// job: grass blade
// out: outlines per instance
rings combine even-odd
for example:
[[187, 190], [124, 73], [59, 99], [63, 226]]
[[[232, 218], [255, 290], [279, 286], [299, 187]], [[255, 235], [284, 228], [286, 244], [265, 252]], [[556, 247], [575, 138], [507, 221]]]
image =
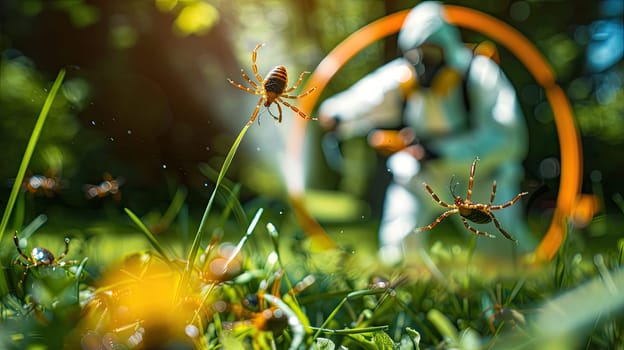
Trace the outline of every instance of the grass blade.
[[358, 328], [331, 329], [315, 327], [310, 327], [312, 330], [327, 334], [336, 335], [358, 334], [365, 333], [371, 333], [381, 331], [385, 331], [389, 329], [389, 325], [383, 325], [379, 326], [374, 326]]
[[152, 245], [162, 257], [165, 261], [169, 262], [170, 260], [163, 248], [160, 244], [156, 238], [141, 220], [128, 208], [123, 209], [133, 222], [138, 226], [148, 239]]
[[182, 208], [187, 195], [187, 191], [185, 187], [181, 187], [177, 189], [177, 190], [169, 206], [158, 222], [156, 227], [158, 227], [161, 231], [169, 227]]
[[249, 226], [246, 233], [243, 237], [239, 242], [224, 265], [224, 272], [227, 271], [230, 264], [236, 257], [239, 253], [246, 242], [252, 234], [262, 214], [263, 210], [261, 207], [257, 212]]
[[230, 149], [225, 159], [220, 171], [213, 191], [210, 197], [192, 244], [187, 257], [187, 261], [183, 277], [179, 287], [179, 292], [187, 282], [193, 269], [199, 246], [204, 235], [205, 231], [205, 226], [217, 192], [221, 184], [239, 146], [244, 136], [249, 128], [253, 123], [251, 119], [243, 128], [238, 135]]
[[[65, 69], [61, 69], [58, 74], [46, 99], [36, 122], [34, 128], [27, 146], [8, 200], [0, 225], [0, 240], [1, 242], [5, 231], [19, 192], [22, 183], [30, 161], [48, 115], [53, 102], [65, 76]], [[3, 269], [0, 269], [0, 295], [3, 296], [8, 293], [8, 287], [5, 278]]]
[[[224, 178], [220, 185], [220, 190], [226, 193], [224, 194], [227, 203], [223, 211], [221, 223], [232, 211], [235, 217], [241, 225], [247, 225], [248, 219], [246, 214], [242, 206], [238, 200], [238, 193], [239, 195], [241, 184], [233, 183], [226, 178]], [[201, 173], [210, 180], [215, 182], [218, 178], [218, 172], [205, 164], [201, 164], [197, 167]]]

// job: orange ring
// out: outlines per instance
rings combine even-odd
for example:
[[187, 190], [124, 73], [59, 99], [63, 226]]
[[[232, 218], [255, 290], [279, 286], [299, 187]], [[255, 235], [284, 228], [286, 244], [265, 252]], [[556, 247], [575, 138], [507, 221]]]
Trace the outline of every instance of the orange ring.
[[[580, 137], [573, 118], [571, 106], [563, 91], [556, 83], [553, 71], [544, 58], [530, 41], [519, 32], [500, 20], [476, 10], [452, 5], [443, 5], [447, 22], [486, 35], [513, 53], [528, 70], [539, 85], [543, 87], [554, 116], [560, 144], [561, 162], [561, 176], [555, 211], [549, 228], [534, 252], [535, 259], [539, 261], [552, 259], [561, 245], [566, 235], [566, 219], [572, 215], [581, 188], [582, 154]], [[309, 114], [329, 81], [340, 68], [361, 50], [378, 40], [398, 32], [411, 8], [387, 16], [368, 24], [352, 34], [335, 47], [319, 64], [305, 84], [304, 91], [313, 86], [317, 87], [318, 92], [302, 100], [298, 108]], [[303, 193], [303, 186], [293, 186], [289, 183], [289, 194], [301, 223], [312, 238], [322, 238], [322, 247], [336, 246], [331, 239], [307, 211], [302, 201]], [[288, 160], [299, 159], [303, 151], [303, 140], [305, 135], [306, 121], [296, 118], [288, 140]], [[289, 176], [303, 176], [302, 161], [291, 162]]]

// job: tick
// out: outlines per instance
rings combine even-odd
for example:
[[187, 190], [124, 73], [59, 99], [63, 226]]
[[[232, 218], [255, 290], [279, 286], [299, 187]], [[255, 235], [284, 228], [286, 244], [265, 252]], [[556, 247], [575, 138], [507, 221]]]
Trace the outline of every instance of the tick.
[[479, 158], [475, 158], [472, 164], [470, 172], [469, 182], [466, 199], [463, 199], [459, 196], [455, 195], [453, 184], [449, 187], [454, 199], [454, 204], [449, 204], [442, 201], [434, 192], [428, 184], [424, 183], [425, 188], [436, 202], [441, 206], [450, 209], [443, 213], [431, 224], [417, 229], [417, 231], [423, 231], [430, 230], [446, 218], [454, 214], [458, 213], [465, 227], [473, 233], [479, 235], [490, 237], [496, 237], [488, 232], [479, 230], [471, 226], [468, 221], [480, 224], [493, 222], [497, 229], [508, 239], [517, 242], [508, 232], [504, 230], [492, 212], [492, 211], [502, 209], [510, 206], [517, 202], [520, 198], [528, 194], [528, 192], [522, 192], [515, 196], [512, 200], [500, 205], [493, 205], [497, 186], [494, 180], [490, 199], [487, 204], [475, 203], [471, 201], [476, 165]]
[[[48, 249], [40, 247], [36, 247], [32, 249], [29, 256], [22, 251], [19, 245], [19, 240], [16, 232], [13, 237], [14, 243], [19, 254], [13, 263], [25, 267], [25, 270], [19, 284], [23, 284], [29, 271], [33, 268], [39, 266], [62, 267], [77, 264], [77, 261], [73, 260], [69, 261], [62, 261], [68, 253], [70, 240], [67, 236], [64, 240], [65, 246], [64, 252], [56, 258], [54, 256]], [[20, 260], [21, 257], [24, 261]]]
[[283, 99], [298, 99], [307, 95], [317, 89], [313, 87], [299, 95], [291, 95], [287, 94], [298, 88], [307, 72], [302, 72], [293, 87], [287, 88], [288, 80], [288, 75], [285, 67], [281, 65], [275, 66], [263, 79], [258, 72], [256, 61], [257, 59], [257, 51], [265, 44], [258, 44], [252, 52], [252, 69], [257, 82], [254, 82], [246, 73], [244, 69], [241, 69], [242, 76], [249, 84], [252, 88], [237, 83], [228, 78], [228, 82], [238, 88], [251, 94], [261, 96], [251, 117], [249, 122], [253, 122], [256, 118], [260, 108], [263, 105], [268, 108], [273, 102], [277, 106], [279, 114], [277, 117], [271, 114], [280, 124], [282, 120], [282, 110], [280, 104], [282, 104], [290, 109], [306, 120], [314, 120], [318, 119], [309, 116], [299, 109]]

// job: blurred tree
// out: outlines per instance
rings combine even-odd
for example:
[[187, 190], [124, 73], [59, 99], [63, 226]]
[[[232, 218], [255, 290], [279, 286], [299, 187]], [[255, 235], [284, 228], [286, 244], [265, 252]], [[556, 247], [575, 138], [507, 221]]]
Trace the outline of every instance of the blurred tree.
[[[25, 2], [17, 1], [3, 1], [0, 12], [2, 46], [29, 58], [35, 67], [50, 76], [61, 67], [70, 66], [77, 68], [70, 72], [70, 78], [79, 79], [83, 83], [71, 85], [74, 94], [89, 94], [78, 115], [80, 125], [100, 132], [110, 144], [115, 156], [139, 170], [142, 182], [158, 181], [164, 165], [184, 179], [189, 172], [194, 172], [196, 162], [205, 160], [211, 155], [212, 141], [223, 128], [222, 115], [228, 110], [223, 104], [215, 103], [220, 94], [227, 71], [234, 71], [237, 65], [225, 34], [227, 30], [215, 7], [203, 1], [92, 1], [50, 2], [33, 0]], [[92, 159], [82, 164], [84, 170], [100, 176], [107, 166]]]

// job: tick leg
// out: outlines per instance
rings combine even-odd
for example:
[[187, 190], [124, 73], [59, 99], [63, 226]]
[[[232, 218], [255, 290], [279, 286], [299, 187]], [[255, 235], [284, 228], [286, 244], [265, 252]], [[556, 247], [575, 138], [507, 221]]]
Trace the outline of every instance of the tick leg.
[[316, 87], [312, 87], [312, 88], [303, 93], [299, 95], [281, 95], [280, 97], [284, 98], [293, 99], [298, 99], [306, 96], [316, 90]]
[[19, 283], [21, 286], [25, 282], [26, 278], [31, 266], [36, 266], [34, 265], [28, 265], [25, 270], [20, 279]]
[[505, 208], [510, 206], [517, 202], [520, 198], [528, 194], [528, 192], [523, 192], [521, 193], [520, 193], [510, 201], [500, 205], [493, 206], [492, 205], [490, 209], [493, 210], [497, 210]]
[[282, 109], [279, 103], [276, 103], [276, 104], [278, 108], [279, 114], [278, 123], [281, 123], [282, 121]]
[[474, 176], [476, 168], [476, 164], [479, 159], [477, 156], [473, 161], [471, 168], [469, 180], [469, 184], [468, 188], [466, 201], [470, 203], [472, 195], [472, 190], [474, 183]]
[[19, 260], [19, 258], [16, 258], [13, 263], [14, 265], [18, 265], [28, 268], [30, 265], [23, 262], [24, 261]]
[[19, 246], [19, 240], [17, 236], [17, 232], [15, 232], [13, 237], [14, 243], [18, 252], [20, 255], [22, 257], [28, 261], [32, 260], [23, 252]]
[[274, 279], [271, 291], [271, 294], [275, 296], [279, 296], [280, 294], [280, 286], [283, 275], [283, 271], [281, 270], [279, 270], [275, 275], [275, 279]]
[[253, 123], [255, 120], [257, 116], [261, 106], [264, 101], [264, 98], [260, 98], [257, 104], [255, 109], [250, 118], [249, 123]]
[[490, 208], [491, 207], [494, 200], [497, 187], [497, 184], [495, 180], [494, 179], [492, 187], [492, 191], [489, 203]]
[[256, 62], [257, 58], [257, 52], [264, 44], [262, 43], [258, 43], [252, 52], [252, 69], [255, 76], [258, 81], [261, 82], [263, 81], [262, 77], [259, 75]]
[[263, 94], [261, 90], [253, 90], [245, 86], [235, 82], [228, 78], [228, 82], [235, 87], [236, 87], [251, 94], [257, 95], [261, 95]]
[[317, 120], [317, 118], [313, 117], [311, 117], [306, 114], [298, 108], [283, 100], [279, 97], [278, 96], [277, 100], [292, 110], [304, 119], [309, 120]]
[[301, 83], [306, 73], [307, 74], [311, 72], [309, 72], [305, 71], [300, 74], [298, 79], [294, 85], [292, 87], [285, 90], [282, 92], [286, 93], [294, 91]]
[[244, 79], [255, 89], [258, 90], [258, 85], [252, 80], [251, 79], [242, 68], [241, 70], [241, 74]]
[[425, 183], [423, 183], [426, 189], [430, 194], [435, 201], [442, 206], [449, 208], [454, 208], [454, 206], [446, 203], [441, 200], [440, 199], [433, 191], [429, 185]]
[[67, 237], [66, 236], [64, 240], [65, 244], [65, 247], [64, 252], [55, 260], [59, 261], [63, 259], [67, 254], [69, 249], [69, 245], [70, 239]]
[[275, 103], [275, 104], [277, 107], [279, 113], [277, 117], [271, 113], [270, 109], [267, 106], [267, 110], [268, 110], [270, 115], [276, 120], [279, 122], [277, 123], [281, 123], [282, 119], [282, 111], [281, 107], [279, 103]]
[[495, 225], [500, 232], [508, 239], [517, 243], [518, 241], [515, 239], [511, 237], [511, 235], [504, 230], [496, 218], [492, 214], [492, 219]]
[[433, 228], [443, 220], [447, 217], [458, 212], [458, 209], [451, 209], [441, 214], [432, 224], [422, 227], [416, 229], [415, 232], [425, 231], [430, 230]]
[[487, 236], [485, 237], [495, 238], [495, 236], [484, 231], [483, 231], [476, 229], [469, 225], [469, 224], [465, 218], [463, 217], [461, 217], [461, 219], [465, 227], [472, 232], [478, 235]]

